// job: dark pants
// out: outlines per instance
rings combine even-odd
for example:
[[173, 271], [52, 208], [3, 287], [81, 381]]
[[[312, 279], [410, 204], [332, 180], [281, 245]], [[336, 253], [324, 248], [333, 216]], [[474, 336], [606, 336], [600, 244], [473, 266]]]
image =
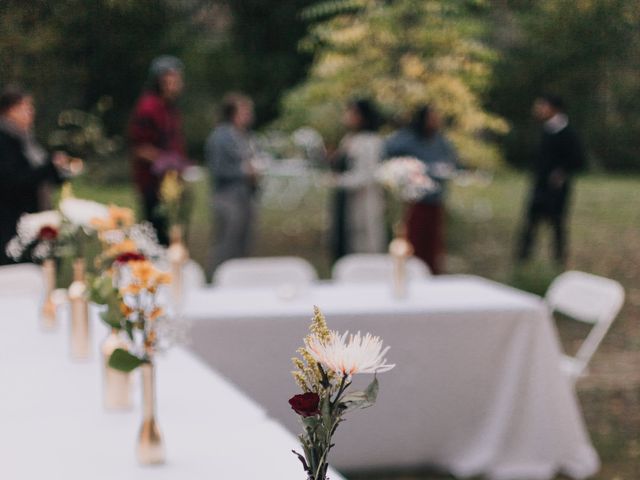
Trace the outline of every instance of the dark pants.
[[209, 253], [209, 273], [213, 273], [219, 265], [230, 259], [247, 257], [251, 250], [256, 217], [256, 205], [253, 188], [245, 183], [238, 183], [222, 189], [217, 187], [213, 197], [213, 203], [215, 234], [215, 238]]
[[539, 225], [544, 222], [550, 225], [553, 231], [554, 259], [560, 266], [565, 264], [567, 255], [566, 248], [567, 239], [566, 226], [566, 208], [569, 196], [569, 185], [565, 184], [562, 188], [555, 190], [535, 191], [530, 202], [521, 234], [518, 253], [518, 259], [522, 261], [529, 259], [535, 242]]
[[334, 261], [335, 261], [347, 254], [349, 250], [347, 243], [346, 207], [346, 192], [341, 189], [337, 189], [333, 195], [331, 237], [330, 237], [332, 256]]
[[445, 212], [443, 204], [422, 204], [418, 203], [410, 206], [407, 219], [407, 230], [408, 238], [414, 249], [414, 255], [424, 261], [429, 267], [434, 275], [443, 273], [443, 268], [445, 252], [444, 227], [444, 220]]
[[169, 243], [167, 222], [166, 218], [159, 210], [160, 201], [157, 190], [149, 189], [142, 192], [142, 196], [145, 219], [151, 223], [155, 230], [160, 244], [167, 246]]

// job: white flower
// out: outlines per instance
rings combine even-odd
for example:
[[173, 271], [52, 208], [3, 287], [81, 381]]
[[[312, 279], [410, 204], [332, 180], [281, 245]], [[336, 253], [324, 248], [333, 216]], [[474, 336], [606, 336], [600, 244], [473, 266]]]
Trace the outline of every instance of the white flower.
[[93, 201], [70, 197], [61, 201], [59, 207], [64, 217], [76, 227], [81, 227], [85, 229], [93, 229], [92, 220], [99, 218], [107, 218], [109, 213], [107, 206]]
[[349, 376], [359, 373], [381, 373], [391, 370], [395, 365], [386, 363], [385, 356], [390, 347], [382, 348], [382, 338], [368, 334], [361, 336], [360, 332], [354, 335], [349, 335], [347, 331], [341, 335], [335, 331], [331, 331], [329, 340], [324, 342], [314, 335], [308, 342], [307, 349], [315, 360], [340, 376]]
[[57, 230], [60, 228], [62, 218], [59, 212], [55, 211], [46, 211], [42, 212], [30, 214], [25, 214], [21, 216], [17, 225], [17, 234], [20, 240], [23, 244], [27, 245], [36, 240], [40, 232], [43, 227], [51, 227]]
[[415, 157], [395, 157], [383, 163], [378, 169], [375, 176], [377, 180], [383, 187], [402, 200], [407, 201], [416, 201], [426, 194], [438, 190], [439, 186], [428, 176], [426, 165]]
[[136, 244], [137, 249], [147, 257], [150, 258], [159, 258], [166, 254], [166, 250], [163, 246], [159, 244], [155, 230], [149, 222], [142, 222], [131, 227], [128, 233], [129, 238]]

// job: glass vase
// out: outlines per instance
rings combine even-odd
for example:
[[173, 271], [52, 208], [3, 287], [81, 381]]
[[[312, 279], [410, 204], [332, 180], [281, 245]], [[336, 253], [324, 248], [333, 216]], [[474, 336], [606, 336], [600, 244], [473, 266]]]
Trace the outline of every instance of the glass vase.
[[143, 402], [143, 422], [139, 433], [137, 449], [137, 456], [140, 463], [144, 465], [156, 465], [165, 463], [165, 454], [162, 436], [156, 422], [156, 402], [155, 367], [152, 360], [141, 366]]
[[73, 264], [73, 281], [68, 290], [68, 294], [70, 306], [70, 323], [71, 337], [70, 342], [72, 359], [83, 360], [88, 358], [90, 354], [90, 340], [89, 321], [88, 298], [88, 289], [85, 276], [86, 268], [84, 259], [78, 257]]
[[101, 348], [103, 361], [103, 376], [104, 380], [103, 387], [103, 396], [105, 409], [110, 410], [126, 410], [130, 409], [132, 405], [131, 394], [131, 377], [130, 373], [120, 371], [113, 368], [108, 365], [109, 359], [112, 353], [117, 349], [121, 349], [128, 350], [129, 344], [122, 337], [119, 330], [113, 328], [110, 333], [103, 343]]
[[395, 237], [389, 244], [389, 255], [391, 256], [393, 265], [392, 282], [393, 293], [394, 297], [399, 299], [406, 298], [408, 292], [407, 283], [408, 285], [407, 272], [407, 261], [413, 254], [413, 247], [406, 237], [406, 229], [403, 224], [396, 228]]
[[41, 312], [42, 324], [46, 330], [52, 330], [57, 327], [56, 309], [56, 305], [53, 298], [53, 293], [56, 287], [56, 265], [54, 259], [44, 259], [42, 266], [43, 277], [45, 289], [45, 297]]
[[171, 295], [174, 308], [177, 313], [181, 312], [184, 294], [184, 286], [183, 269], [185, 264], [189, 258], [189, 254], [183, 239], [183, 232], [180, 225], [173, 225], [170, 230], [170, 246], [168, 247], [167, 256], [170, 264], [171, 282]]

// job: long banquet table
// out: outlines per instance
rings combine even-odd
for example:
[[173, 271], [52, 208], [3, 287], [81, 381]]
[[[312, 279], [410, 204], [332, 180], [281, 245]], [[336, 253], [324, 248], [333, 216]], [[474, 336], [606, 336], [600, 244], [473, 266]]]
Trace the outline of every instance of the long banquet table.
[[574, 478], [586, 478], [599, 469], [599, 459], [590, 441], [572, 386], [559, 370], [560, 346], [551, 317], [540, 298], [473, 276], [446, 276], [411, 285], [407, 299], [394, 299], [388, 284], [351, 285], [319, 284], [306, 288], [290, 285], [274, 285], [268, 288], [211, 288], [189, 291], [184, 315], [192, 324], [191, 349], [251, 396], [294, 433], [300, 428], [286, 401], [297, 390], [290, 376], [290, 359], [306, 333], [314, 304], [323, 309], [331, 329], [370, 332], [382, 336], [391, 349], [387, 357], [397, 368], [380, 376], [381, 391], [375, 407], [352, 414], [336, 434], [332, 463], [342, 469], [365, 469], [430, 466], [443, 468], [461, 477], [483, 474], [495, 479], [549, 479], [562, 472]]
[[[135, 457], [135, 442], [141, 419], [138, 397], [134, 408], [126, 412], [105, 412], [102, 406], [101, 370], [98, 355], [98, 344], [107, 332], [95, 319], [92, 326], [95, 345], [93, 358], [83, 363], [72, 362], [69, 357], [65, 316], [60, 314], [61, 325], [56, 333], [45, 333], [39, 330], [39, 298], [31, 296], [3, 296], [0, 291], [0, 453], [0, 478], [8, 480], [38, 480], [46, 478], [72, 480], [203, 480], [207, 479], [236, 480], [250, 479], [299, 480], [303, 475], [300, 464], [290, 450], [297, 447], [296, 438], [267, 416], [264, 409], [183, 348], [175, 348], [158, 357], [157, 377], [159, 425], [164, 435], [167, 454], [167, 465], [155, 467], [138, 466]], [[332, 471], [331, 480], [343, 478]]]

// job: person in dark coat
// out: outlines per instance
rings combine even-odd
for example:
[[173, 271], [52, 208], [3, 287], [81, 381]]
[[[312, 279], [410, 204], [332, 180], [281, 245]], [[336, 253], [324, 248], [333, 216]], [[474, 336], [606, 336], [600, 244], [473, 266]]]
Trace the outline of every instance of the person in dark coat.
[[457, 153], [454, 147], [441, 131], [440, 117], [431, 106], [426, 105], [416, 109], [410, 127], [399, 130], [388, 139], [385, 146], [384, 158], [408, 156], [417, 158], [426, 165], [428, 174], [439, 187], [409, 206], [406, 220], [407, 236], [414, 249], [414, 255], [423, 260], [434, 274], [444, 273], [444, 263], [446, 250], [445, 239], [445, 203], [447, 179], [460, 167]]
[[149, 74], [149, 88], [143, 92], [136, 105], [130, 121], [128, 133], [134, 181], [142, 201], [145, 218], [151, 222], [155, 229], [161, 243], [168, 244], [167, 220], [159, 213], [159, 190], [164, 174], [171, 170], [182, 171], [188, 164], [182, 127], [182, 118], [176, 103], [183, 90], [183, 64], [178, 58], [164, 55], [153, 60]]
[[533, 182], [518, 250], [518, 260], [523, 261], [529, 259], [534, 242], [538, 226], [543, 221], [549, 222], [554, 231], [554, 259], [560, 266], [564, 265], [567, 257], [566, 238], [566, 220], [573, 175], [585, 165], [584, 152], [580, 141], [576, 133], [569, 123], [562, 99], [554, 95], [544, 95], [535, 101], [532, 112], [534, 117], [544, 124], [538, 153], [534, 169]]
[[6, 246], [16, 234], [17, 222], [22, 214], [41, 211], [41, 190], [45, 183], [60, 183], [64, 176], [70, 175], [72, 170], [80, 170], [81, 161], [69, 157], [60, 151], [50, 155], [36, 142], [32, 132], [35, 116], [35, 109], [32, 96], [18, 87], [11, 86], [4, 89], [0, 94], [0, 266], [14, 262], [6, 254]]

